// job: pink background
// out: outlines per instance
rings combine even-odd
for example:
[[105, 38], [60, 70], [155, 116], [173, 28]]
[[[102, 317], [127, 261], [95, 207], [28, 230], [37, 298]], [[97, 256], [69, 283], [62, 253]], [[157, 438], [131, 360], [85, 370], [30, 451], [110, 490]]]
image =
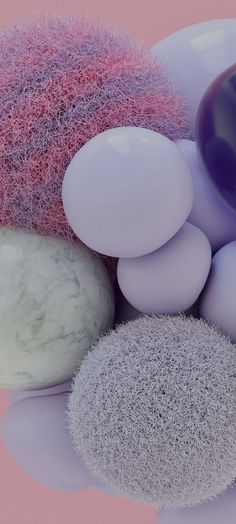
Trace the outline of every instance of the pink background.
[[[75, 495], [59, 494], [42, 486], [28, 477], [16, 466], [11, 458], [2, 448], [0, 442], [0, 520], [1, 524], [68, 524], [123, 524], [156, 524], [155, 512], [151, 509], [132, 503], [124, 499], [107, 496], [91, 490]], [[50, 14], [73, 13], [91, 15], [105, 21], [111, 21], [145, 41], [148, 45], [152, 45], [162, 38], [182, 27], [196, 22], [214, 18], [236, 17], [236, 7], [235, 0], [159, 0], [68, 0], [64, 1], [56, 0], [1, 0], [2, 4], [0, 20], [0, 27], [4, 27], [19, 20], [39, 13]], [[6, 393], [0, 391], [0, 418], [6, 409], [8, 402]]]

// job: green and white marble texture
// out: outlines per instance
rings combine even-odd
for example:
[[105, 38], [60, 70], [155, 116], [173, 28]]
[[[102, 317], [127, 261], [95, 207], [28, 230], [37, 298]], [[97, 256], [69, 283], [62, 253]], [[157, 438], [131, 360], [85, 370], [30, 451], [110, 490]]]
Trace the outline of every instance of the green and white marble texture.
[[83, 247], [77, 244], [71, 245], [64, 240], [46, 237], [30, 232], [1, 228], [0, 233], [0, 387], [12, 389], [36, 389], [57, 385], [72, 377], [83, 357], [97, 338], [113, 325], [114, 313], [114, 302], [113, 289], [106, 270], [102, 262]]

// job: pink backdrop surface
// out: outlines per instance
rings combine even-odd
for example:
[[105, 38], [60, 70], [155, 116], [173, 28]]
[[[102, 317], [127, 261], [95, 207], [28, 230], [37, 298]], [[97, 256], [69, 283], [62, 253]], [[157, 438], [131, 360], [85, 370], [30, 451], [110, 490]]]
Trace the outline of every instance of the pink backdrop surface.
[[[144, 41], [150, 46], [169, 34], [185, 26], [201, 21], [216, 18], [236, 17], [236, 7], [235, 0], [174, 0], [69, 0], [65, 1], [53, 0], [1, 0], [0, 23], [0, 29], [20, 20], [39, 14], [81, 14], [93, 16], [100, 20], [114, 23]], [[68, 524], [132, 524], [156, 524], [155, 512], [147, 507], [129, 502], [128, 500], [105, 495], [89, 490], [74, 495], [62, 494], [48, 489], [33, 481], [16, 466], [10, 456], [5, 452], [0, 443], [0, 520], [1, 524]], [[8, 397], [5, 391], [0, 391], [0, 419], [8, 405]]]

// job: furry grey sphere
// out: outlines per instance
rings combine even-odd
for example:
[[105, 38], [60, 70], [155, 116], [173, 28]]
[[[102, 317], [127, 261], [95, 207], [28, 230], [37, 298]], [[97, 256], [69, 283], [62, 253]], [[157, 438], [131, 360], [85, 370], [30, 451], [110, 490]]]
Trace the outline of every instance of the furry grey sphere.
[[204, 321], [182, 316], [143, 317], [118, 327], [99, 340], [95, 348], [85, 357], [74, 383], [68, 406], [68, 422], [72, 441], [76, 450], [81, 453], [87, 465], [94, 476], [107, 485], [117, 494], [158, 507], [178, 507], [191, 506], [214, 497], [231, 484], [236, 475], [236, 350], [229, 340], [214, 327]]

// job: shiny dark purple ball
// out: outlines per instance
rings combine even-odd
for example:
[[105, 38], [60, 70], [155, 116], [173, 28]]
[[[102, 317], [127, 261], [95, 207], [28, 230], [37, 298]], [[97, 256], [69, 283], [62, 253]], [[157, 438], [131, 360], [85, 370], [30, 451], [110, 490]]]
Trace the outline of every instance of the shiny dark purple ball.
[[195, 137], [201, 154], [211, 178], [223, 197], [232, 207], [236, 208], [236, 63], [221, 74], [210, 86], [203, 97], [199, 107], [196, 120]]

